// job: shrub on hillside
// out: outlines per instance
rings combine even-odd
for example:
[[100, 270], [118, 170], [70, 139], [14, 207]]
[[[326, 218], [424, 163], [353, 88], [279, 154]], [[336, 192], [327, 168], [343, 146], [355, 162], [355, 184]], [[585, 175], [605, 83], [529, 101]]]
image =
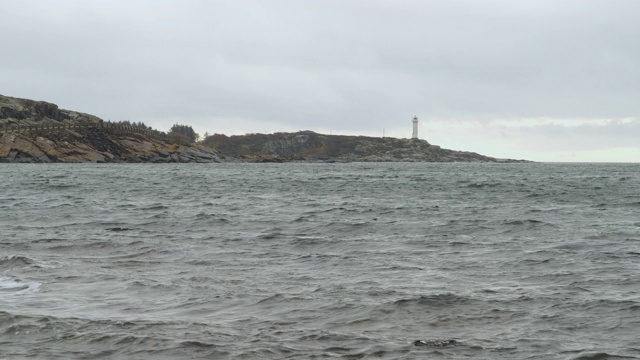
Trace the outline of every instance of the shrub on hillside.
[[187, 125], [178, 124], [174, 124], [170, 129], [170, 133], [174, 133], [173, 132], [181, 134], [185, 136], [189, 139], [190, 142], [196, 142], [199, 137], [199, 136], [194, 130], [191, 126]]
[[187, 145], [191, 143], [191, 139], [187, 136], [178, 132], [173, 131], [168, 134], [168, 141], [171, 143], [183, 145]]

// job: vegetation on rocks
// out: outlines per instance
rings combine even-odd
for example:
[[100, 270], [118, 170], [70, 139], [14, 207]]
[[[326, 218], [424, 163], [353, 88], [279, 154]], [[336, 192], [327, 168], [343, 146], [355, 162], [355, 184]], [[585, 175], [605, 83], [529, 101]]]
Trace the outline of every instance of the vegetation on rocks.
[[466, 152], [443, 149], [424, 140], [414, 139], [383, 138], [359, 136], [324, 135], [310, 131], [302, 131], [294, 133], [250, 134], [239, 136], [228, 136], [221, 134], [215, 134], [204, 138], [203, 143], [221, 152], [245, 161], [255, 162], [313, 161], [336, 162], [351, 162], [355, 161], [374, 162], [512, 162], [517, 160], [498, 159], [470, 152]]
[[153, 130], [154, 129], [150, 126], [145, 126], [147, 125], [143, 122], [136, 122], [134, 121], [132, 122], [128, 120], [124, 120], [120, 121], [117, 121], [113, 122], [109, 121], [109, 123], [112, 123], [117, 125], [121, 125], [128, 126], [136, 128], [143, 129]]
[[182, 134], [187, 139], [173, 139], [165, 134], [152, 129], [141, 122], [120, 121], [116, 122], [105, 122], [92, 115], [59, 109], [57, 105], [44, 102], [0, 96], [0, 162], [220, 162], [226, 159], [213, 149], [197, 144]]
[[196, 142], [199, 138], [199, 133], [198, 135], [190, 125], [175, 124], [171, 127], [169, 135], [175, 139], [176, 143], [191, 142]]

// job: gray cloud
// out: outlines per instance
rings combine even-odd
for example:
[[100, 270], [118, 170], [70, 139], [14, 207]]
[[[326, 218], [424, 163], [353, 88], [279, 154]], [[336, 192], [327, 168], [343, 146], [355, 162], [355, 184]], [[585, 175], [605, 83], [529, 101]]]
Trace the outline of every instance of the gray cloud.
[[[234, 124], [252, 124], [261, 132], [261, 124], [286, 129], [332, 129], [336, 132], [370, 132], [375, 129], [406, 126], [414, 113], [425, 121], [434, 118], [455, 122], [474, 120], [487, 125], [494, 119], [547, 118], [617, 119], [638, 116], [640, 84], [640, 28], [637, 24], [640, 2], [629, 0], [611, 2], [588, 0], [540, 1], [464, 1], [434, 0], [366, 1], [362, 0], [284, 1], [269, 0], [219, 1], [120, 1], [98, 2], [62, 0], [55, 2], [12, 0], [3, 2], [3, 20], [0, 24], [0, 94], [53, 101], [63, 107], [93, 113], [104, 118], [142, 120], [160, 127], [178, 119], [202, 131], [234, 130]], [[570, 129], [557, 127], [548, 134], [547, 140]]]

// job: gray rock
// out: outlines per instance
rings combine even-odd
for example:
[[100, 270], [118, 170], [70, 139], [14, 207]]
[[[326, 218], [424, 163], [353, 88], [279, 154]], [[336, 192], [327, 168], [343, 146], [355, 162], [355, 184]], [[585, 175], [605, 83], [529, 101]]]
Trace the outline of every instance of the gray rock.
[[[215, 150], [195, 144], [178, 146], [165, 141], [159, 132], [128, 128], [109, 126], [100, 119], [92, 115], [59, 109], [57, 105], [50, 103], [0, 96], [0, 162], [92, 162], [96, 163], [113, 162], [221, 162], [223, 157]], [[12, 131], [5, 131], [10, 126]]]

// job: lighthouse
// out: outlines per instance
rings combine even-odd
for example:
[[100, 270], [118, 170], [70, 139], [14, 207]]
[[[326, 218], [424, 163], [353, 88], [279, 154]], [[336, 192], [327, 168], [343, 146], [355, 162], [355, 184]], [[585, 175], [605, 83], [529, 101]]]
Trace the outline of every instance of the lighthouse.
[[418, 120], [417, 116], [414, 116], [413, 121], [413, 128], [412, 139], [418, 139]]

